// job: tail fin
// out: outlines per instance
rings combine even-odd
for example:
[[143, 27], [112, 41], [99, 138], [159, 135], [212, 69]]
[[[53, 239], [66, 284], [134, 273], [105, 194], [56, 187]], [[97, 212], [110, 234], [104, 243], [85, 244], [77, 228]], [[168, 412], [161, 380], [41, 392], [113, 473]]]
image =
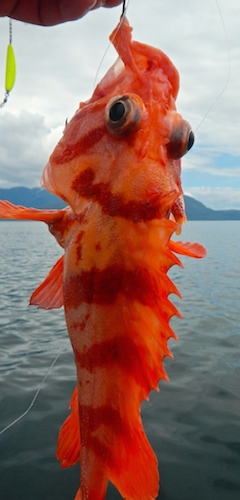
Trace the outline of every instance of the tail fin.
[[[81, 454], [81, 461], [84, 465], [84, 473], [81, 478], [81, 486], [76, 495], [75, 500], [104, 500], [106, 492], [108, 480], [112, 482], [124, 498], [131, 500], [153, 500], [158, 496], [159, 478], [157, 463], [157, 459], [147, 439], [142, 426], [140, 415], [128, 422], [125, 414], [120, 422], [117, 417], [108, 430], [108, 448], [105, 435], [104, 443], [93, 437], [90, 448], [83, 446]], [[63, 468], [75, 465], [80, 459], [80, 442], [78, 400], [78, 392], [76, 386], [70, 403], [71, 413], [62, 426], [59, 434], [57, 452], [57, 456]], [[107, 452], [108, 458], [104, 460], [104, 452]], [[102, 450], [102, 457], [98, 452]], [[84, 497], [84, 490], [88, 492]]]
[[129, 433], [122, 437], [118, 436], [118, 443], [112, 449], [112, 459], [110, 463], [109, 479], [116, 487], [124, 498], [131, 500], [153, 500], [158, 497], [159, 483], [159, 477], [157, 459], [148, 441], [142, 426], [142, 422], [140, 416], [133, 423]]
[[74, 500], [104, 500], [106, 495], [106, 488], [104, 488], [104, 492], [102, 494], [99, 490], [99, 485], [97, 484], [96, 483], [94, 488], [95, 492], [90, 491], [88, 490], [84, 496], [84, 494], [82, 490], [82, 488], [79, 488], [75, 497]]
[[116, 428], [114, 430], [114, 422], [109, 427], [104, 435], [104, 425], [99, 425], [99, 433], [96, 429], [91, 435], [87, 445], [82, 444], [81, 453], [81, 489], [83, 500], [104, 500], [106, 492], [108, 481], [112, 482], [124, 499], [132, 500], [153, 500], [157, 498], [159, 487], [159, 477], [156, 457], [146, 437], [143, 429], [140, 415], [138, 421], [133, 423], [133, 425], [130, 429], [126, 429], [124, 422], [118, 429], [119, 423], [116, 424]]

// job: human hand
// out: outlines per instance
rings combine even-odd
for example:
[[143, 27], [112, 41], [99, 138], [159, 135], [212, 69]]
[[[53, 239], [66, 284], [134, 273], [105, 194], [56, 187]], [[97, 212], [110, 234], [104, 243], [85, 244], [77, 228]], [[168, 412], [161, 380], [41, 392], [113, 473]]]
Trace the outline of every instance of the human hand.
[[0, 0], [0, 17], [6, 16], [29, 23], [47, 26], [58, 24], [68, 21], [74, 20], [84, 16], [86, 14], [91, 10], [95, 9], [102, 6], [107, 7], [113, 7], [122, 3], [122, 0], [43, 0]]

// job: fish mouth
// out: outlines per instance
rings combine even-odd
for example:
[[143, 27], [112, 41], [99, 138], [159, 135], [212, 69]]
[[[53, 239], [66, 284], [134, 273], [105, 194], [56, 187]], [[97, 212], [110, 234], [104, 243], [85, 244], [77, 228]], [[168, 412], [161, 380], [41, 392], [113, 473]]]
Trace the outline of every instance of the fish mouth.
[[182, 225], [186, 223], [187, 217], [186, 219], [185, 209], [185, 205], [183, 195], [179, 195], [175, 200], [172, 205], [172, 206], [168, 211], [166, 217], [166, 219], [172, 220], [172, 221], [176, 222], [178, 226], [176, 230], [176, 234], [181, 234], [182, 226]]

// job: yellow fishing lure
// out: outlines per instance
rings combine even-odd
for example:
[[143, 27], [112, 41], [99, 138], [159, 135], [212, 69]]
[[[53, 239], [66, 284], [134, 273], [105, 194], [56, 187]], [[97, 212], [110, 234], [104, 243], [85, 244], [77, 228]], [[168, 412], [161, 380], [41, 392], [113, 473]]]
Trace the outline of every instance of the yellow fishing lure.
[[6, 63], [5, 85], [5, 88], [6, 92], [10, 92], [12, 89], [14, 85], [16, 76], [16, 63], [14, 51], [11, 43], [9, 43], [7, 48]]
[[12, 44], [12, 22], [10, 18], [9, 23], [9, 43], [7, 47], [6, 60], [5, 82], [5, 95], [0, 107], [4, 107], [3, 106], [7, 101], [9, 94], [13, 87], [15, 82], [16, 76], [16, 61], [14, 51]]

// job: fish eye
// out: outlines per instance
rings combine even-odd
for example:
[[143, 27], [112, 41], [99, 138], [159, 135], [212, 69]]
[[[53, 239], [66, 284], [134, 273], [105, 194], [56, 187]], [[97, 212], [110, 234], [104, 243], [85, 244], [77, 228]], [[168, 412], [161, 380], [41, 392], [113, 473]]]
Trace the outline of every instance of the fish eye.
[[113, 135], [119, 136], [130, 133], [137, 130], [140, 126], [142, 119], [144, 109], [145, 109], [142, 101], [139, 96], [133, 94], [116, 97], [110, 100], [106, 107], [105, 116], [105, 120], [106, 126], [109, 132]]
[[187, 153], [192, 147], [194, 143], [194, 134], [188, 122], [183, 120], [174, 127], [170, 136], [170, 140], [167, 146], [167, 150], [169, 158], [175, 159], [179, 159]]
[[195, 139], [194, 134], [192, 130], [190, 130], [188, 138], [187, 149], [188, 152], [192, 147], [194, 143]]
[[110, 109], [109, 113], [109, 117], [112, 122], [117, 122], [121, 120], [124, 117], [126, 110], [125, 104], [121, 101], [118, 101], [114, 103]]

